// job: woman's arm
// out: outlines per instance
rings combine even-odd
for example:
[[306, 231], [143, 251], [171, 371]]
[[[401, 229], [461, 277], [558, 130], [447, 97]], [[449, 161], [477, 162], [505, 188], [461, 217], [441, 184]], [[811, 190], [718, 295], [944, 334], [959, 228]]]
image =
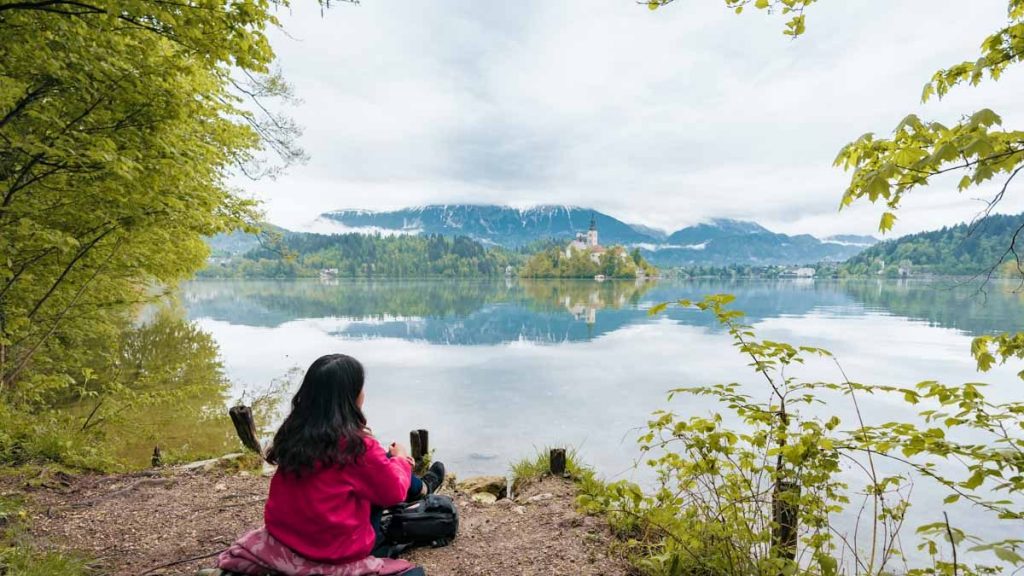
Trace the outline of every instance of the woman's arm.
[[389, 458], [379, 443], [371, 437], [365, 437], [366, 451], [353, 465], [352, 482], [356, 493], [376, 506], [387, 507], [403, 502], [411, 484], [411, 465], [406, 458]]

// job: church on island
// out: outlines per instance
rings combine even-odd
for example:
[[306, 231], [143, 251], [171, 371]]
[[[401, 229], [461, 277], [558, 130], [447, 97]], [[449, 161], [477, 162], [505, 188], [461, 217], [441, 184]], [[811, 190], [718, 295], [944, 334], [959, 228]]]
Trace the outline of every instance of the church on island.
[[589, 230], [585, 233], [579, 232], [574, 240], [565, 248], [565, 257], [571, 257], [575, 251], [584, 251], [589, 253], [590, 260], [596, 264], [600, 263], [600, 256], [608, 250], [599, 244], [598, 239], [598, 233], [596, 223], [596, 218], [592, 214]]

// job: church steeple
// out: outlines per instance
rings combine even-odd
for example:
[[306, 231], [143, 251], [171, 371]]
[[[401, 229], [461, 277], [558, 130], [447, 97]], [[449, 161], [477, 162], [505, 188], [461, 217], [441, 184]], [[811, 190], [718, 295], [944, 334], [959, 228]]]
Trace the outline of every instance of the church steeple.
[[591, 247], [598, 247], [598, 235], [596, 223], [596, 216], [592, 211], [592, 215], [589, 230], [587, 234], [588, 245]]

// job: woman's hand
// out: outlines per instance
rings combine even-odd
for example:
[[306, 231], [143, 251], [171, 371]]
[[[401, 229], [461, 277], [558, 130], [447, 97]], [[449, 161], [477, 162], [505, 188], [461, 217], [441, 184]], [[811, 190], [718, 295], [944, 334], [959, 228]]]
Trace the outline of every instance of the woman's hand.
[[403, 446], [393, 441], [389, 448], [389, 454], [394, 458], [403, 458], [411, 464], [415, 464], [413, 457], [409, 456], [407, 452]]

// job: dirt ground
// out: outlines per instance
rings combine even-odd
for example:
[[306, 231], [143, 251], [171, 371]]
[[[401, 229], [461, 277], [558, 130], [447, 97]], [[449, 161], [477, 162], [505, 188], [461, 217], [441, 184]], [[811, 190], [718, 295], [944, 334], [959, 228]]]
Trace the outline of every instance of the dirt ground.
[[[143, 474], [99, 476], [58, 476], [27, 484], [25, 479], [4, 481], [0, 491], [26, 493], [33, 512], [31, 531], [37, 546], [82, 552], [92, 558], [101, 573], [115, 575], [191, 575], [201, 568], [214, 566], [213, 557], [238, 535], [262, 523], [262, 509], [270, 480], [258, 474], [216, 471], [175, 471]], [[514, 501], [503, 500], [490, 504], [475, 502], [463, 493], [453, 494], [460, 512], [460, 533], [449, 547], [416, 550], [405, 557], [425, 567], [428, 575], [628, 575], [627, 564], [609, 554], [610, 535], [601, 519], [579, 515], [573, 509], [574, 487], [570, 481], [548, 478], [520, 489]]]

